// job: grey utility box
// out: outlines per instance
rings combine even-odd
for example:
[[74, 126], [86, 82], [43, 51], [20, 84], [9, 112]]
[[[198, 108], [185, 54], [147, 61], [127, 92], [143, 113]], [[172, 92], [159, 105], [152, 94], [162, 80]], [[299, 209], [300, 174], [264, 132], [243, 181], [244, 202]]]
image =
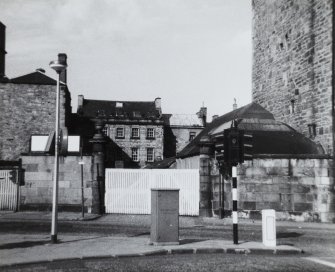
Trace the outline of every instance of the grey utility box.
[[151, 231], [150, 240], [151, 244], [158, 245], [170, 245], [179, 244], [179, 189], [151, 189]]

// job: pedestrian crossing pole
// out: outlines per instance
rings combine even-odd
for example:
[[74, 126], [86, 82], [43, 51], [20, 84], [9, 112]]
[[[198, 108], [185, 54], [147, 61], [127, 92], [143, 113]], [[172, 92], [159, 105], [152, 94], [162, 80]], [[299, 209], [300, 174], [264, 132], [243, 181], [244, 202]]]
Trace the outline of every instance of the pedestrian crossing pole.
[[237, 168], [236, 166], [232, 166], [232, 192], [233, 208], [232, 212], [233, 224], [233, 240], [234, 244], [238, 244], [238, 222], [237, 203]]

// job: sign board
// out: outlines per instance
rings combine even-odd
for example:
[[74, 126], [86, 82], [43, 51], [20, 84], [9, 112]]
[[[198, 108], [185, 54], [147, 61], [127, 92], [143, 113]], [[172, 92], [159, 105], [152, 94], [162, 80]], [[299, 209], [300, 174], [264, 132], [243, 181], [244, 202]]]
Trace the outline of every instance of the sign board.
[[68, 152], [80, 152], [80, 136], [68, 136]]
[[32, 135], [31, 138], [31, 151], [34, 152], [44, 152], [46, 149], [48, 143], [49, 135]]

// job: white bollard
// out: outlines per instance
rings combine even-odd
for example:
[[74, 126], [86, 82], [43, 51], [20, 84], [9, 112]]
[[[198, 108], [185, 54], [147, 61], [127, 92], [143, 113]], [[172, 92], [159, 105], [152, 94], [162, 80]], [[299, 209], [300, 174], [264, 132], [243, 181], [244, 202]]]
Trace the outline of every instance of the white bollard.
[[271, 209], [265, 209], [267, 210], [262, 210], [262, 234], [263, 244], [266, 246], [271, 247], [275, 247], [276, 245], [276, 221], [275, 210]]

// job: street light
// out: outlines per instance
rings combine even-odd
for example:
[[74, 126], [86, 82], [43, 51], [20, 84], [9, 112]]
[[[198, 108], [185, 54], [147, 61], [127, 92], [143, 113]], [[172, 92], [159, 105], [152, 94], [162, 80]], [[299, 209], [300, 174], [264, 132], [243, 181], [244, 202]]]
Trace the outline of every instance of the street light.
[[56, 95], [56, 109], [55, 132], [55, 156], [54, 165], [53, 188], [52, 211], [52, 215], [51, 238], [51, 243], [57, 243], [57, 227], [58, 205], [58, 189], [59, 167], [59, 120], [60, 110], [59, 106], [60, 96], [60, 76], [61, 72], [65, 70], [67, 66], [66, 62], [61, 62], [60, 60], [56, 60], [50, 62], [49, 66], [57, 72], [58, 76], [57, 80]]

